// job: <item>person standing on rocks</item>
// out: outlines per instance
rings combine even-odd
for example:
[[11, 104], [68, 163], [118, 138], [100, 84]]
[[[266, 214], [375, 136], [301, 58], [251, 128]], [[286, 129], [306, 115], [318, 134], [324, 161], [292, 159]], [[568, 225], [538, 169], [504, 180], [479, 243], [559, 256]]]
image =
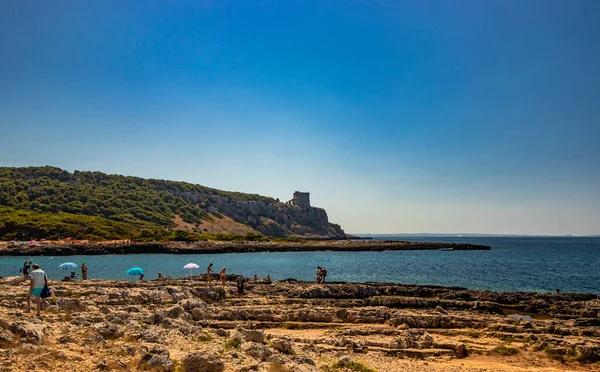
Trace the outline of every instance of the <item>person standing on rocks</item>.
[[211, 275], [212, 271], [213, 263], [210, 263], [208, 267], [207, 268], [207, 274], [206, 272], [208, 286], [212, 286], [212, 280]]
[[86, 264], [84, 263], [82, 263], [81, 268], [82, 276], [82, 280], [87, 280], [87, 272], [88, 268]]
[[31, 273], [30, 287], [27, 293], [27, 312], [29, 313], [31, 310], [31, 296], [35, 297], [35, 299], [37, 306], [37, 315], [40, 316], [41, 302], [41, 295], [45, 285], [47, 285], [47, 279], [46, 275], [44, 271], [40, 269], [38, 264], [33, 264], [33, 270]]
[[321, 268], [320, 273], [320, 283], [325, 283], [325, 279], [327, 275], [327, 269], [323, 268]]
[[321, 267], [319, 266], [317, 266], [316, 273], [316, 283], [319, 284], [321, 283]]
[[245, 280], [243, 276], [243, 275], [240, 274], [237, 279], [237, 288], [238, 298], [242, 298], [244, 293], [245, 285]]
[[221, 281], [221, 286], [223, 290], [225, 290], [225, 286], [227, 277], [226, 272], [226, 267], [223, 267], [219, 273], [219, 277]]
[[31, 262], [25, 261], [22, 271], [24, 276], [24, 280], [26, 281], [30, 279], [29, 274], [30, 276], [30, 266]]

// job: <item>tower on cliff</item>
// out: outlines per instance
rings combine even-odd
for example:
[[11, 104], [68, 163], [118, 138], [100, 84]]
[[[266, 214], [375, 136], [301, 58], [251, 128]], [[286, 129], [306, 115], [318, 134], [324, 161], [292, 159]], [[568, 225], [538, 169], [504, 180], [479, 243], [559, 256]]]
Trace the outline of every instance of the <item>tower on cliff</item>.
[[309, 193], [307, 192], [303, 192], [295, 191], [293, 195], [292, 204], [303, 208], [309, 208], [310, 206], [310, 202]]

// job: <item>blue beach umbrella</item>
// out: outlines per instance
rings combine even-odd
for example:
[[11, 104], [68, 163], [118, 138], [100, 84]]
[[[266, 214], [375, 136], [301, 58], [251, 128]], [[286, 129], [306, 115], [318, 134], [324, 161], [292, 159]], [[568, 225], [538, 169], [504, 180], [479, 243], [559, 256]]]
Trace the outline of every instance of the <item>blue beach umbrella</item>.
[[65, 270], [70, 269], [76, 268], [78, 265], [74, 263], [70, 262], [65, 262], [67, 263], [62, 263], [60, 266], [60, 268]]
[[130, 275], [140, 275], [144, 274], [144, 270], [142, 268], [138, 267], [133, 267], [126, 271], [127, 274]]

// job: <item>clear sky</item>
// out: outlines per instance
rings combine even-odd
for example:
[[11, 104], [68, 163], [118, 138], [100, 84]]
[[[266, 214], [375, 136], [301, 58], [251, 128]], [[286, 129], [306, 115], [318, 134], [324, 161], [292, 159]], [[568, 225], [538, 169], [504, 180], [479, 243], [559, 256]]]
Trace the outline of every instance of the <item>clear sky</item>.
[[0, 1], [0, 166], [54, 165], [68, 170], [91, 170], [152, 178], [187, 181], [221, 189], [257, 193], [289, 201], [294, 190], [311, 192], [311, 204], [325, 208], [331, 220], [351, 233], [446, 232], [559, 234], [600, 234], [600, 0], [327, 1], [323, 0], [221, 1], [51, 1]]

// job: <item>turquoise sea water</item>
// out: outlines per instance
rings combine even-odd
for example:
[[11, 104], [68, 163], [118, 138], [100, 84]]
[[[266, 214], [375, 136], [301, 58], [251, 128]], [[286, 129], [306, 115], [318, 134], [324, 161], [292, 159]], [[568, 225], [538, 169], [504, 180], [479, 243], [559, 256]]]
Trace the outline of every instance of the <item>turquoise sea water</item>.
[[182, 267], [191, 261], [197, 263], [201, 268], [193, 273], [204, 272], [207, 265], [212, 262], [216, 271], [226, 265], [228, 273], [240, 273], [251, 277], [255, 274], [262, 278], [268, 274], [275, 280], [294, 278], [302, 280], [314, 280], [315, 267], [319, 265], [328, 268], [327, 281], [367, 282], [372, 281], [411, 284], [425, 284], [508, 291], [554, 291], [559, 288], [564, 292], [600, 292], [600, 238], [558, 237], [500, 237], [412, 236], [386, 237], [391, 240], [437, 241], [491, 245], [492, 251], [397, 251], [375, 252], [307, 252], [174, 255], [166, 254], [44, 257], [0, 257], [0, 276], [18, 275], [19, 269], [26, 259], [39, 263], [51, 278], [59, 279], [70, 272], [58, 269], [62, 262], [88, 263], [88, 278], [137, 280], [124, 274], [128, 268], [139, 266], [145, 268], [147, 280], [155, 278], [158, 272], [170, 277], [182, 277], [191, 271]]

